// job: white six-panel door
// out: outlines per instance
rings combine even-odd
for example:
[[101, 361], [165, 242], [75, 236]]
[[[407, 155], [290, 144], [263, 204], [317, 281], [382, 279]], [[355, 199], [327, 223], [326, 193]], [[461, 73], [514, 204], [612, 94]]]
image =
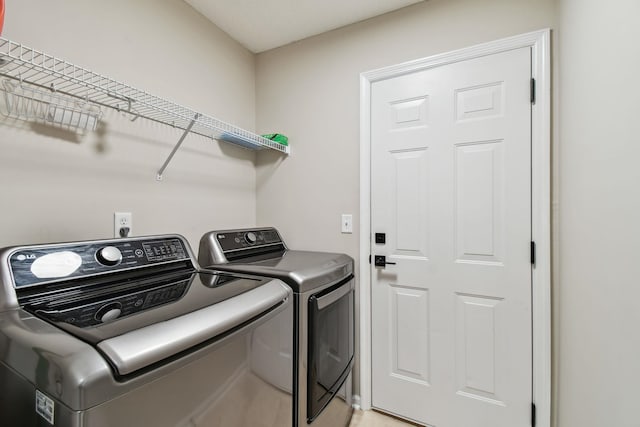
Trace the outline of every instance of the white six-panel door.
[[[523, 48], [424, 70], [374, 83], [371, 90], [371, 255], [385, 255], [392, 266], [372, 267], [372, 406], [429, 425], [441, 427], [516, 427], [529, 425], [532, 388], [531, 279], [530, 245], [531, 237], [531, 106], [530, 101], [531, 49]], [[375, 233], [385, 233], [386, 243], [375, 243]]]

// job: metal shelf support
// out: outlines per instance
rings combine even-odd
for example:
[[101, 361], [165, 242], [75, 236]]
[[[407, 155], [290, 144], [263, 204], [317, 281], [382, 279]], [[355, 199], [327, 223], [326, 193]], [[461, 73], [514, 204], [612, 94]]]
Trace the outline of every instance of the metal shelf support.
[[199, 118], [200, 114], [196, 113], [193, 119], [189, 124], [178, 141], [160, 169], [159, 170], [156, 176], [157, 181], [161, 181], [163, 178], [163, 174], [166, 168], [181, 145], [186, 137], [190, 132], [193, 126]]

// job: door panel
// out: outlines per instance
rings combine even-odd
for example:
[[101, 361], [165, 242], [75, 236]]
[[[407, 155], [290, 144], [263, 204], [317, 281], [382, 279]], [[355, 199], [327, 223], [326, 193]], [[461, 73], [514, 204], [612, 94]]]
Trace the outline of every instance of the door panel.
[[390, 152], [395, 161], [395, 206], [396, 242], [394, 255], [402, 255], [422, 257], [427, 257], [428, 241], [423, 237], [423, 233], [416, 233], [416, 230], [424, 230], [424, 223], [422, 219], [427, 215], [427, 201], [421, 183], [423, 181], [422, 176], [427, 167], [428, 161], [428, 154], [426, 149], [418, 149], [414, 150], [394, 151]]
[[391, 340], [393, 344], [389, 348], [392, 365], [392, 375], [409, 381], [420, 382], [429, 385], [429, 361], [420, 355], [429, 354], [428, 348], [429, 344], [428, 313], [428, 292], [422, 289], [415, 289], [391, 285], [388, 289], [390, 294], [389, 322], [391, 330]]
[[386, 244], [371, 242], [372, 252], [397, 264], [372, 269], [372, 401], [374, 407], [426, 424], [445, 427], [528, 426], [531, 397], [531, 270], [529, 255], [531, 232], [531, 135], [529, 89], [531, 54], [528, 47], [428, 69], [374, 83], [371, 91], [372, 233], [386, 233]]
[[456, 262], [480, 262], [501, 263], [501, 254], [504, 250], [504, 167], [503, 140], [496, 141], [483, 141], [466, 144], [456, 144], [455, 149], [455, 216]]
[[458, 383], [457, 387], [460, 394], [483, 399], [491, 399], [495, 402], [502, 403], [496, 394], [495, 374], [496, 370], [494, 363], [496, 359], [496, 308], [503, 299], [474, 295], [456, 294], [456, 375]]

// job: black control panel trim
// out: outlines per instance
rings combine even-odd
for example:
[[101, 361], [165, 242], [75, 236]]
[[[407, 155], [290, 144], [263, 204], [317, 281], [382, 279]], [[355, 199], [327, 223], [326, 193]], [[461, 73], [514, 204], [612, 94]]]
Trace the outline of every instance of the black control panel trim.
[[191, 273], [180, 277], [170, 277], [158, 283], [138, 284], [133, 289], [109, 289], [110, 294], [105, 295], [101, 292], [96, 292], [94, 296], [91, 292], [83, 292], [84, 303], [80, 303], [75, 297], [69, 298], [59, 297], [44, 304], [25, 306], [26, 310], [46, 319], [56, 322], [65, 322], [81, 328], [94, 326], [103, 323], [100, 312], [117, 305], [121, 312], [117, 317], [121, 318], [129, 316], [145, 310], [176, 301], [184, 296], [191, 282], [193, 276]]
[[256, 246], [243, 248], [233, 249], [228, 250], [224, 251], [225, 254], [230, 253], [236, 253], [246, 251], [250, 251], [258, 249], [262, 249], [274, 247], [282, 248], [284, 246], [280, 241], [279, 243], [275, 243], [267, 244]]
[[[68, 244], [16, 247], [8, 255], [9, 270], [13, 281], [13, 286], [16, 290], [80, 278], [87, 279], [93, 277], [121, 272], [170, 264], [183, 263], [192, 259], [186, 244], [179, 236], [154, 237], [131, 240], [111, 240], [92, 242], [82, 242]], [[40, 258], [58, 255], [68, 253], [78, 262], [78, 266], [66, 274], [62, 273], [58, 276], [39, 277], [33, 272], [34, 265]], [[122, 255], [122, 261], [115, 265], [107, 265], [100, 261], [96, 255], [103, 249], [110, 246], [118, 249]]]
[[249, 262], [262, 259], [281, 257], [286, 250], [283, 245], [280, 244], [268, 247], [259, 247], [247, 249], [240, 251], [235, 251], [232, 253], [225, 253], [225, 257], [229, 262], [242, 261]]
[[106, 295], [112, 292], [112, 286], [118, 284], [119, 289], [133, 288], [152, 280], [159, 275], [168, 276], [176, 276], [194, 273], [196, 271], [191, 262], [183, 261], [180, 263], [176, 263], [154, 266], [152, 274], [148, 269], [139, 268], [123, 270], [109, 274], [105, 273], [88, 277], [84, 277], [26, 287], [18, 288], [16, 292], [20, 305], [38, 305], [56, 299], [69, 299], [75, 297], [79, 301], [85, 300], [88, 292], [97, 295], [102, 292]]
[[[44, 285], [48, 285], [60, 283], [62, 281], [59, 279], [50, 279], [52, 280], [38, 282], [32, 284], [16, 286], [14, 282], [14, 287], [16, 290], [18, 292], [23, 289], [38, 287]], [[114, 274], [114, 271], [104, 271], [92, 274], [87, 274], [73, 279], [87, 280], [85, 279], [98, 278], [107, 275]], [[132, 265], [132, 267], [120, 268], [117, 273], [125, 272], [129, 272], [143, 269], [148, 266], [134, 266], [131, 264], [127, 263], [121, 263], [120, 265]], [[184, 260], [179, 261], [169, 261], [161, 263], [155, 264], [156, 266], [165, 265], [184, 265]], [[193, 268], [193, 263], [189, 262], [187, 263]]]

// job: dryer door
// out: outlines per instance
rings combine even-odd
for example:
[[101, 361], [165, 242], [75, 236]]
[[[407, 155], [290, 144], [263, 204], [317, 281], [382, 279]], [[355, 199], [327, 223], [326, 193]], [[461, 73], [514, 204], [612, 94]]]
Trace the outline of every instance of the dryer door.
[[308, 356], [309, 360], [308, 379], [307, 420], [310, 424], [322, 411], [336, 394], [348, 376], [352, 368], [354, 351], [354, 279], [350, 278], [309, 297], [309, 335]]

